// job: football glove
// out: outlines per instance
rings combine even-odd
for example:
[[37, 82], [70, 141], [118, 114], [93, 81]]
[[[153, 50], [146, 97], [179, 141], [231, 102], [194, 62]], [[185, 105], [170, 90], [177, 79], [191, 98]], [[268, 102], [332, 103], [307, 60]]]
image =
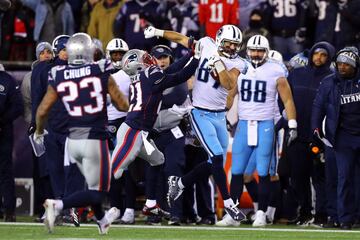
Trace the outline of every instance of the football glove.
[[43, 133], [41, 133], [41, 134], [36, 131], [34, 133], [33, 138], [34, 142], [35, 142], [39, 145], [43, 145], [44, 143], [44, 136], [48, 134], [47, 130], [44, 129]]
[[144, 35], [146, 40], [147, 39], [155, 37], [163, 37], [164, 33], [164, 30], [161, 30], [156, 28], [152, 26], [147, 27], [144, 31]]

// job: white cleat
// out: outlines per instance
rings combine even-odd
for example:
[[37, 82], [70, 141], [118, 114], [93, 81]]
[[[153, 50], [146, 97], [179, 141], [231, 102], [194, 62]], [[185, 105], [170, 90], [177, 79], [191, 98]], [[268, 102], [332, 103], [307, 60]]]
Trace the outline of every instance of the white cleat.
[[113, 221], [115, 221], [120, 215], [120, 210], [115, 207], [112, 207], [106, 212], [103, 218], [99, 221], [97, 221], [98, 226], [99, 234], [103, 235], [108, 233], [108, 231]]
[[124, 214], [121, 219], [120, 222], [122, 224], [133, 224], [135, 223], [135, 219], [134, 212], [135, 211], [125, 210]]
[[46, 199], [43, 205], [45, 209], [45, 218], [44, 222], [45, 226], [49, 233], [51, 233], [53, 232], [56, 218], [59, 213], [58, 212], [55, 208], [55, 200], [50, 199]]
[[234, 227], [240, 226], [240, 221], [237, 221], [232, 218], [229, 214], [226, 214], [221, 221], [219, 221], [214, 225], [223, 227], [230, 226], [236, 226]]
[[266, 213], [264, 211], [260, 210], [259, 209], [256, 213], [255, 220], [252, 225], [254, 227], [263, 227], [267, 225], [266, 217]]

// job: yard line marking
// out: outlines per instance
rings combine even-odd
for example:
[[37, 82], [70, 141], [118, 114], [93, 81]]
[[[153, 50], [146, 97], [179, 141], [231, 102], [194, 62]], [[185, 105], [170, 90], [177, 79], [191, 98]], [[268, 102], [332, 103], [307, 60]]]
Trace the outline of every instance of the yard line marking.
[[[281, 232], [319, 232], [324, 233], [322, 232], [337, 233], [360, 233], [360, 230], [342, 230], [320, 229], [308, 229], [300, 228], [302, 229], [268, 228], [258, 228], [236, 227], [220, 227], [214, 226], [210, 227], [194, 226], [159, 226], [137, 225], [111, 225], [111, 228], [116, 228], [149, 229], [172, 229], [177, 230], [175, 229], [184, 230], [200, 230], [219, 231], [217, 230], [226, 231], [258, 231]], [[13, 222], [11, 223], [7, 222], [0, 222], [0, 226], [7, 226], [5, 225], [16, 226], [42, 226], [45, 224], [39, 223]], [[79, 230], [87, 230], [98, 226], [95, 224], [81, 224], [81, 227], [75, 229]], [[61, 226], [69, 226], [73, 227], [73, 224], [64, 224]], [[61, 227], [60, 225], [56, 227]]]

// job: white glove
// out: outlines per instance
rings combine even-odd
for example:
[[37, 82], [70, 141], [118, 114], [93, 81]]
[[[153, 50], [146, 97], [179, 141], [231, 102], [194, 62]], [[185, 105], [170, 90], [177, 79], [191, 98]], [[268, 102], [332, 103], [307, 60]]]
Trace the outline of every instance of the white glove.
[[34, 142], [35, 142], [39, 145], [43, 145], [44, 143], [44, 136], [48, 134], [48, 131], [44, 129], [43, 133], [42, 134], [38, 134], [37, 130], [36, 132], [35, 130], [33, 137]]
[[144, 31], [145, 40], [146, 39], [152, 38], [156, 36], [157, 37], [163, 37], [164, 33], [164, 30], [161, 30], [156, 28], [152, 26], [147, 27]]
[[208, 69], [210, 71], [214, 70], [215, 66], [215, 62], [220, 61], [220, 57], [216, 55], [214, 55], [209, 58], [207, 64], [206, 62], [206, 66]]
[[200, 59], [201, 55], [201, 54], [203, 47], [200, 42], [201, 41], [197, 41], [194, 47], [194, 55], [193, 55], [195, 59]]
[[214, 55], [209, 58], [207, 63], [207, 67], [210, 72], [214, 70], [215, 69], [217, 73], [219, 73], [226, 69], [223, 63], [218, 55]]

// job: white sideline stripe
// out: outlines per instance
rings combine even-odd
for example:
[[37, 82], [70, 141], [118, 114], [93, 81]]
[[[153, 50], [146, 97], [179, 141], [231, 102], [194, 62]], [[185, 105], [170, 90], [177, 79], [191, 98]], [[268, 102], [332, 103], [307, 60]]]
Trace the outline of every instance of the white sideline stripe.
[[[136, 225], [117, 225], [113, 224], [115, 225], [111, 225], [111, 228], [128, 228], [137, 229], [135, 228], [142, 229], [167, 229], [196, 230], [200, 230], [219, 231], [217, 230], [226, 231], [258, 231], [281, 232], [316, 232], [337, 233], [360, 233], [360, 231], [352, 230], [345, 230], [311, 229], [293, 229], [271, 228], [253, 228], [231, 227], [215, 227], [217, 226], [210, 227], [206, 227], [184, 226], [158, 226]], [[44, 226], [44, 224], [40, 223], [12, 222], [14, 223], [4, 222], [0, 222], [0, 227], [1, 225], [20, 226]], [[87, 230], [98, 226], [95, 224], [81, 224], [81, 227], [77, 228], [74, 227], [74, 229], [81, 230]], [[63, 226], [73, 226], [73, 224], [63, 224]]]

